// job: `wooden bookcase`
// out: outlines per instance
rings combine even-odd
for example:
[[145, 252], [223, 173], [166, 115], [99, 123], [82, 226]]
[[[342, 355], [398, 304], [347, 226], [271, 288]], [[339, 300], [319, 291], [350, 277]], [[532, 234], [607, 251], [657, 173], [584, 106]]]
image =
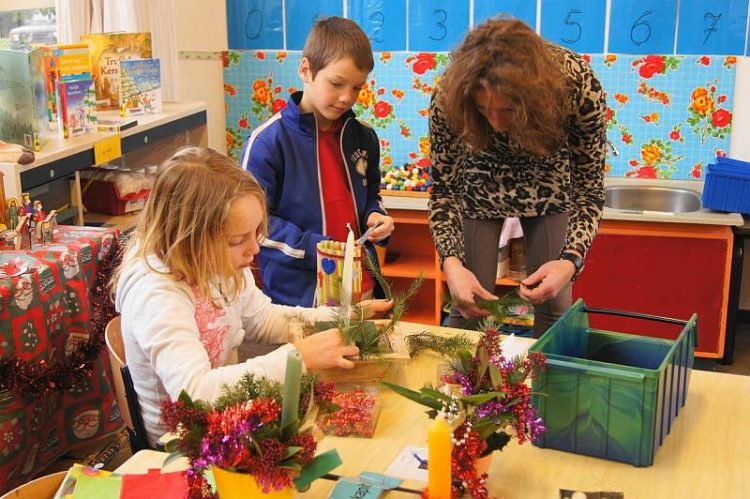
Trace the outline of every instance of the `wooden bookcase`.
[[[0, 170], [4, 175], [4, 188], [6, 197], [20, 198], [22, 192], [31, 192], [31, 199], [41, 199], [46, 209], [59, 209], [58, 221], [62, 223], [75, 223], [79, 225], [92, 222], [118, 226], [124, 230], [134, 226], [137, 214], [116, 216], [86, 212], [82, 208], [81, 190], [86, 181], [80, 178], [80, 171], [95, 165], [95, 147], [101, 141], [115, 137], [119, 140], [122, 156], [118, 161], [125, 166], [133, 167], [160, 163], [182, 145], [207, 145], [207, 122], [206, 105], [202, 102], [166, 102], [161, 113], [137, 117], [138, 126], [119, 132], [97, 132], [67, 139], [54, 135], [35, 156], [35, 161], [27, 165], [0, 162]], [[99, 113], [100, 118], [117, 119], [116, 110]]]
[[[410, 322], [437, 325], [441, 323], [443, 306], [450, 301], [449, 291], [440, 267], [440, 263], [429, 230], [427, 216], [427, 196], [423, 194], [406, 194], [383, 191], [384, 204], [395, 221], [396, 228], [385, 251], [381, 251], [380, 258], [383, 275], [391, 283], [394, 292], [405, 290], [421, 272], [424, 277], [424, 282], [417, 295], [410, 303], [404, 319]], [[518, 285], [509, 279], [497, 279], [496, 286], [505, 288]]]

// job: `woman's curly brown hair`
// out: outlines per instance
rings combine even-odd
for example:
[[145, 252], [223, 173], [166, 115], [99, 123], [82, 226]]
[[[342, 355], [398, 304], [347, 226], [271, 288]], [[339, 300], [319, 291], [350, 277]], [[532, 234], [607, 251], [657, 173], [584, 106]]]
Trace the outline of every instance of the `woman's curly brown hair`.
[[486, 150], [492, 140], [494, 130], [478, 110], [474, 98], [475, 91], [483, 87], [508, 101], [512, 105], [514, 118], [507, 125], [505, 132], [531, 154], [538, 156], [549, 155], [560, 149], [566, 139], [566, 121], [571, 109], [569, 83], [564, 73], [561, 59], [539, 35], [520, 20], [494, 18], [475, 28], [452, 53], [450, 66], [440, 81], [437, 96], [438, 102], [448, 124], [464, 143], [476, 150]]

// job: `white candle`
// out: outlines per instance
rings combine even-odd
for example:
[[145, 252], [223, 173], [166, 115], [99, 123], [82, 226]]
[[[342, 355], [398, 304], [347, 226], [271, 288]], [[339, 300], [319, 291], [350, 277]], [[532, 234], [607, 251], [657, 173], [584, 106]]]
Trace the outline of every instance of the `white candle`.
[[345, 310], [346, 317], [350, 317], [353, 283], [353, 271], [354, 263], [355, 241], [354, 234], [349, 224], [346, 224], [349, 230], [345, 246], [343, 270], [342, 271], [341, 300], [341, 304]]

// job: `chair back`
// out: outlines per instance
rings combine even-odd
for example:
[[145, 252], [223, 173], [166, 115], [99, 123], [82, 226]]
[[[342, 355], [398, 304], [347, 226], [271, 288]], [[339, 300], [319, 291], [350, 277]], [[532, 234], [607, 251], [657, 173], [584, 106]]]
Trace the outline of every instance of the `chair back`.
[[124, 422], [130, 436], [132, 452], [134, 453], [142, 449], [150, 449], [136, 393], [126, 361], [124, 343], [121, 328], [121, 320], [119, 316], [112, 319], [105, 328], [105, 340], [108, 350], [116, 399]]
[[40, 477], [30, 481], [16, 488], [1, 496], [0, 499], [53, 499], [68, 471], [62, 471], [56, 473]]

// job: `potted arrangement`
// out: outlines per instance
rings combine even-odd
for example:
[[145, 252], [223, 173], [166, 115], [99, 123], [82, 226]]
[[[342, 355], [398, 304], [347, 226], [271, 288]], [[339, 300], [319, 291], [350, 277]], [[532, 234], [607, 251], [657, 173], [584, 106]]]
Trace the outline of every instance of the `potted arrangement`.
[[440, 413], [448, 422], [452, 431], [452, 467], [453, 487], [458, 493], [469, 492], [474, 499], [487, 497], [487, 469], [493, 452], [504, 448], [514, 435], [520, 444], [536, 438], [546, 428], [531, 403], [531, 390], [527, 382], [528, 378], [536, 378], [544, 367], [546, 359], [542, 353], [533, 353], [524, 358], [505, 358], [502, 349], [503, 336], [494, 320], [484, 324], [475, 350], [445, 348], [434, 338], [429, 339], [432, 348], [446, 357], [449, 363], [448, 368], [439, 381], [444, 385], [437, 387], [426, 385], [417, 391], [387, 382], [382, 383], [397, 393], [427, 407], [429, 417], [434, 418]]
[[[341, 463], [335, 450], [315, 456], [317, 445], [313, 432], [317, 416], [336, 409], [332, 404], [333, 387], [331, 383], [320, 382], [310, 375], [302, 376], [298, 389], [297, 405], [291, 405], [292, 417], [286, 416], [290, 409], [287, 384], [247, 374], [235, 385], [226, 388], [224, 394], [212, 405], [199, 400], [193, 401], [184, 391], [176, 401], [166, 401], [162, 407], [162, 419], [168, 430], [178, 436], [167, 444], [167, 450], [175, 456], [186, 455], [189, 461], [188, 471], [189, 497], [217, 497], [205, 476], [210, 469], [216, 481], [218, 497], [254, 497], [264, 493], [274, 497], [293, 497], [295, 488], [304, 489], [314, 479], [322, 476]], [[236, 481], [241, 481], [237, 496], [232, 495], [231, 489]]]

